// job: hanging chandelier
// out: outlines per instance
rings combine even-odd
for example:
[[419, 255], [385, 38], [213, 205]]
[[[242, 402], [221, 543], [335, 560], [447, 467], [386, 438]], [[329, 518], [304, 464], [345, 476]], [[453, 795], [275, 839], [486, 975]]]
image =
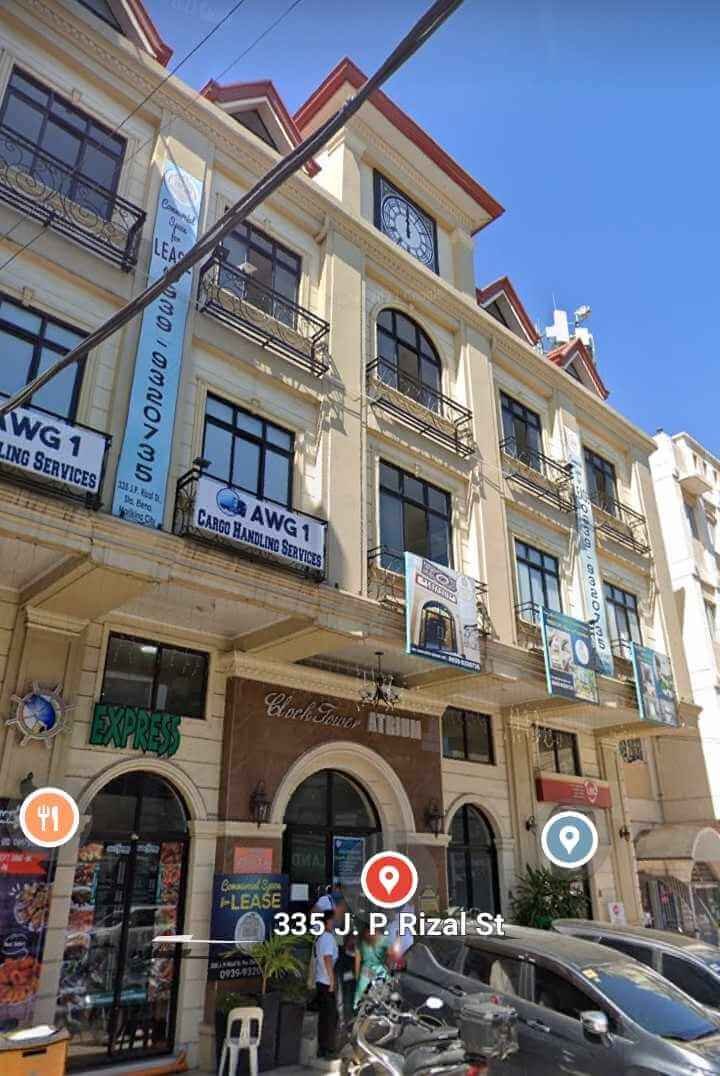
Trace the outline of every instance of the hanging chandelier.
[[392, 674], [384, 673], [382, 667], [382, 659], [384, 652], [376, 651], [377, 665], [372, 674], [372, 679], [368, 679], [367, 674], [363, 671], [363, 680], [364, 686], [360, 696], [359, 706], [365, 706], [392, 709], [400, 698], [400, 692], [394, 687]]

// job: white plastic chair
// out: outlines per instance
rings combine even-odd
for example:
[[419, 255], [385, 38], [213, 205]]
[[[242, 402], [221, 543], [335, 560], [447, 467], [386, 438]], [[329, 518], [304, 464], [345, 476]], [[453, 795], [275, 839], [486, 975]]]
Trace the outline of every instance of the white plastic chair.
[[[221, 1055], [219, 1073], [223, 1076], [236, 1076], [241, 1049], [249, 1049], [249, 1064], [251, 1076], [258, 1076], [258, 1046], [261, 1039], [264, 1013], [260, 1007], [238, 1007], [229, 1011], [227, 1019], [226, 1032]], [[233, 1028], [239, 1026], [237, 1033], [233, 1035]], [[225, 1063], [229, 1058], [227, 1072], [225, 1072]], [[252, 1033], [253, 1024], [256, 1024], [256, 1033]]]

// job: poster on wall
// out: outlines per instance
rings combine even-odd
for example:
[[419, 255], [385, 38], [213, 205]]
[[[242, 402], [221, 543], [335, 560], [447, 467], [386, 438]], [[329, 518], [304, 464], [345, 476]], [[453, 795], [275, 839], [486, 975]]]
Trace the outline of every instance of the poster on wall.
[[475, 579], [411, 553], [405, 552], [406, 649], [408, 653], [430, 658], [476, 672], [481, 669], [480, 637]]
[[211, 915], [211, 939], [228, 941], [227, 949], [221, 945], [209, 946], [208, 977], [209, 981], [223, 981], [256, 977], [259, 972], [258, 965], [252, 957], [253, 946], [271, 936], [273, 929], [273, 917], [280, 911], [287, 910], [288, 892], [288, 879], [286, 875], [274, 874], [235, 874], [217, 873], [214, 879]]
[[672, 667], [668, 657], [631, 641], [631, 653], [640, 718], [651, 722], [675, 727], [679, 726], [679, 719]]
[[596, 653], [600, 670], [604, 675], [613, 676], [614, 664], [609, 635], [607, 617], [596, 546], [593, 506], [588, 492], [582, 446], [576, 431], [566, 428], [565, 435], [567, 455], [571, 468], [576, 510], [576, 519], [579, 553], [578, 561], [588, 620], [593, 625], [592, 645]]
[[365, 861], [365, 838], [361, 836], [333, 836], [333, 885], [348, 891], [359, 887], [362, 871]]
[[571, 617], [542, 608], [541, 625], [545, 662], [547, 689], [549, 694], [566, 698], [599, 703], [597, 676], [594, 668], [592, 631], [588, 624]]
[[[113, 500], [112, 513], [133, 522], [156, 528], [162, 527], [173, 429], [186, 323], [192, 287], [192, 272], [187, 272], [143, 311], [128, 411]], [[152, 283], [189, 251], [196, 241], [203, 183], [175, 164], [168, 162], [165, 166], [157, 206], [148, 281]]]
[[38, 990], [47, 923], [50, 894], [50, 872], [54, 850], [47, 849], [39, 850], [24, 837], [18, 823], [20, 801], [0, 798], [0, 1033], [31, 1022]]

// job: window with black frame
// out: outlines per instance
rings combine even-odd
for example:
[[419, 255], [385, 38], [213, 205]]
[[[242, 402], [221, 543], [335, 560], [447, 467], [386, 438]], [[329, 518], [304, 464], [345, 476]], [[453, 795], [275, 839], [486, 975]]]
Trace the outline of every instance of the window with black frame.
[[445, 758], [477, 762], [494, 765], [494, 750], [491, 717], [485, 714], [449, 707], [445, 712], [442, 719], [443, 754]]
[[581, 770], [577, 736], [572, 733], [542, 726], [538, 726], [536, 730], [536, 738], [539, 769], [544, 772], [553, 772], [559, 774], [581, 776]]
[[32, 175], [36, 180], [105, 219], [112, 217], [127, 141], [67, 100], [19, 69], [13, 68], [0, 111], [0, 130], [7, 152], [12, 151], [13, 166]]
[[[0, 348], [2, 352], [0, 367], [0, 396], [12, 396], [81, 342], [85, 335], [33, 309], [23, 306], [0, 295]], [[34, 393], [28, 405], [58, 417], [73, 421], [76, 413], [84, 368], [84, 361], [65, 369], [43, 387]]]
[[612, 515], [618, 515], [617, 496], [617, 484], [615, 467], [612, 463], [591, 450], [585, 447], [584, 455], [586, 478], [589, 497], [593, 504]]
[[207, 653], [163, 644], [120, 634], [112, 634], [109, 639], [105, 665], [101, 702], [164, 712], [188, 718], [204, 718], [209, 659]]
[[448, 882], [450, 905], [466, 909], [475, 908], [494, 914], [499, 910], [499, 892], [496, 849], [493, 833], [488, 821], [478, 808], [470, 804], [460, 807], [454, 814], [450, 827], [450, 843], [448, 847]]
[[642, 637], [638, 612], [637, 599], [635, 595], [608, 583], [604, 583], [604, 592], [608, 623], [608, 630], [612, 647], [617, 656], [631, 659], [630, 643], [634, 642], [642, 646]]
[[515, 551], [518, 593], [519, 600], [517, 610], [521, 619], [539, 626], [543, 607], [556, 612], [562, 612], [559, 569], [559, 563], [557, 558], [538, 549], [519, 539], [515, 539]]
[[301, 271], [301, 258], [296, 254], [251, 224], [245, 223], [225, 237], [223, 244], [228, 252], [227, 269], [222, 269], [220, 275], [220, 286], [228, 288], [252, 305], [286, 325], [294, 327], [296, 323], [296, 306], [298, 299]]
[[277, 502], [287, 507], [292, 506], [292, 479], [294, 448], [294, 434], [243, 409], [212, 396], [207, 397], [202, 457], [207, 460], [206, 473], [219, 480], [242, 489], [260, 498]]
[[385, 308], [377, 317], [378, 374], [379, 379], [436, 413], [441, 413], [441, 363], [436, 351], [428, 336], [416, 322], [398, 311]]
[[503, 433], [503, 450], [538, 472], [543, 470], [541, 421], [539, 415], [519, 402], [502, 393], [501, 398], [501, 414]]
[[383, 566], [399, 573], [404, 572], [404, 551], [411, 552], [447, 567], [452, 567], [451, 532], [451, 499], [450, 494], [389, 464], [380, 462], [380, 536]]

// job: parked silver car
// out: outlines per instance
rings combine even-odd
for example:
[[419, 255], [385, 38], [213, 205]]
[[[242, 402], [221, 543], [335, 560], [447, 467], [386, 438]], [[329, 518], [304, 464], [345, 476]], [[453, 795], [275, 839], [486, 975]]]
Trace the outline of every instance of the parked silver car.
[[629, 926], [618, 926], [587, 920], [564, 919], [553, 921], [553, 930], [568, 935], [608, 946], [653, 968], [700, 1003], [720, 1013], [720, 948], [684, 934]]
[[720, 1020], [654, 970], [609, 948], [561, 934], [505, 925], [505, 937], [472, 935], [417, 940], [407, 954], [407, 968], [400, 976], [400, 987], [408, 1003], [417, 1004], [431, 993], [443, 999], [449, 1019], [456, 1018], [465, 995], [481, 992], [494, 996], [517, 1009], [519, 1052], [507, 1061], [491, 1065], [491, 1073], [516, 1076], [605, 1076], [619, 1074], [677, 1076], [720, 1076]]

